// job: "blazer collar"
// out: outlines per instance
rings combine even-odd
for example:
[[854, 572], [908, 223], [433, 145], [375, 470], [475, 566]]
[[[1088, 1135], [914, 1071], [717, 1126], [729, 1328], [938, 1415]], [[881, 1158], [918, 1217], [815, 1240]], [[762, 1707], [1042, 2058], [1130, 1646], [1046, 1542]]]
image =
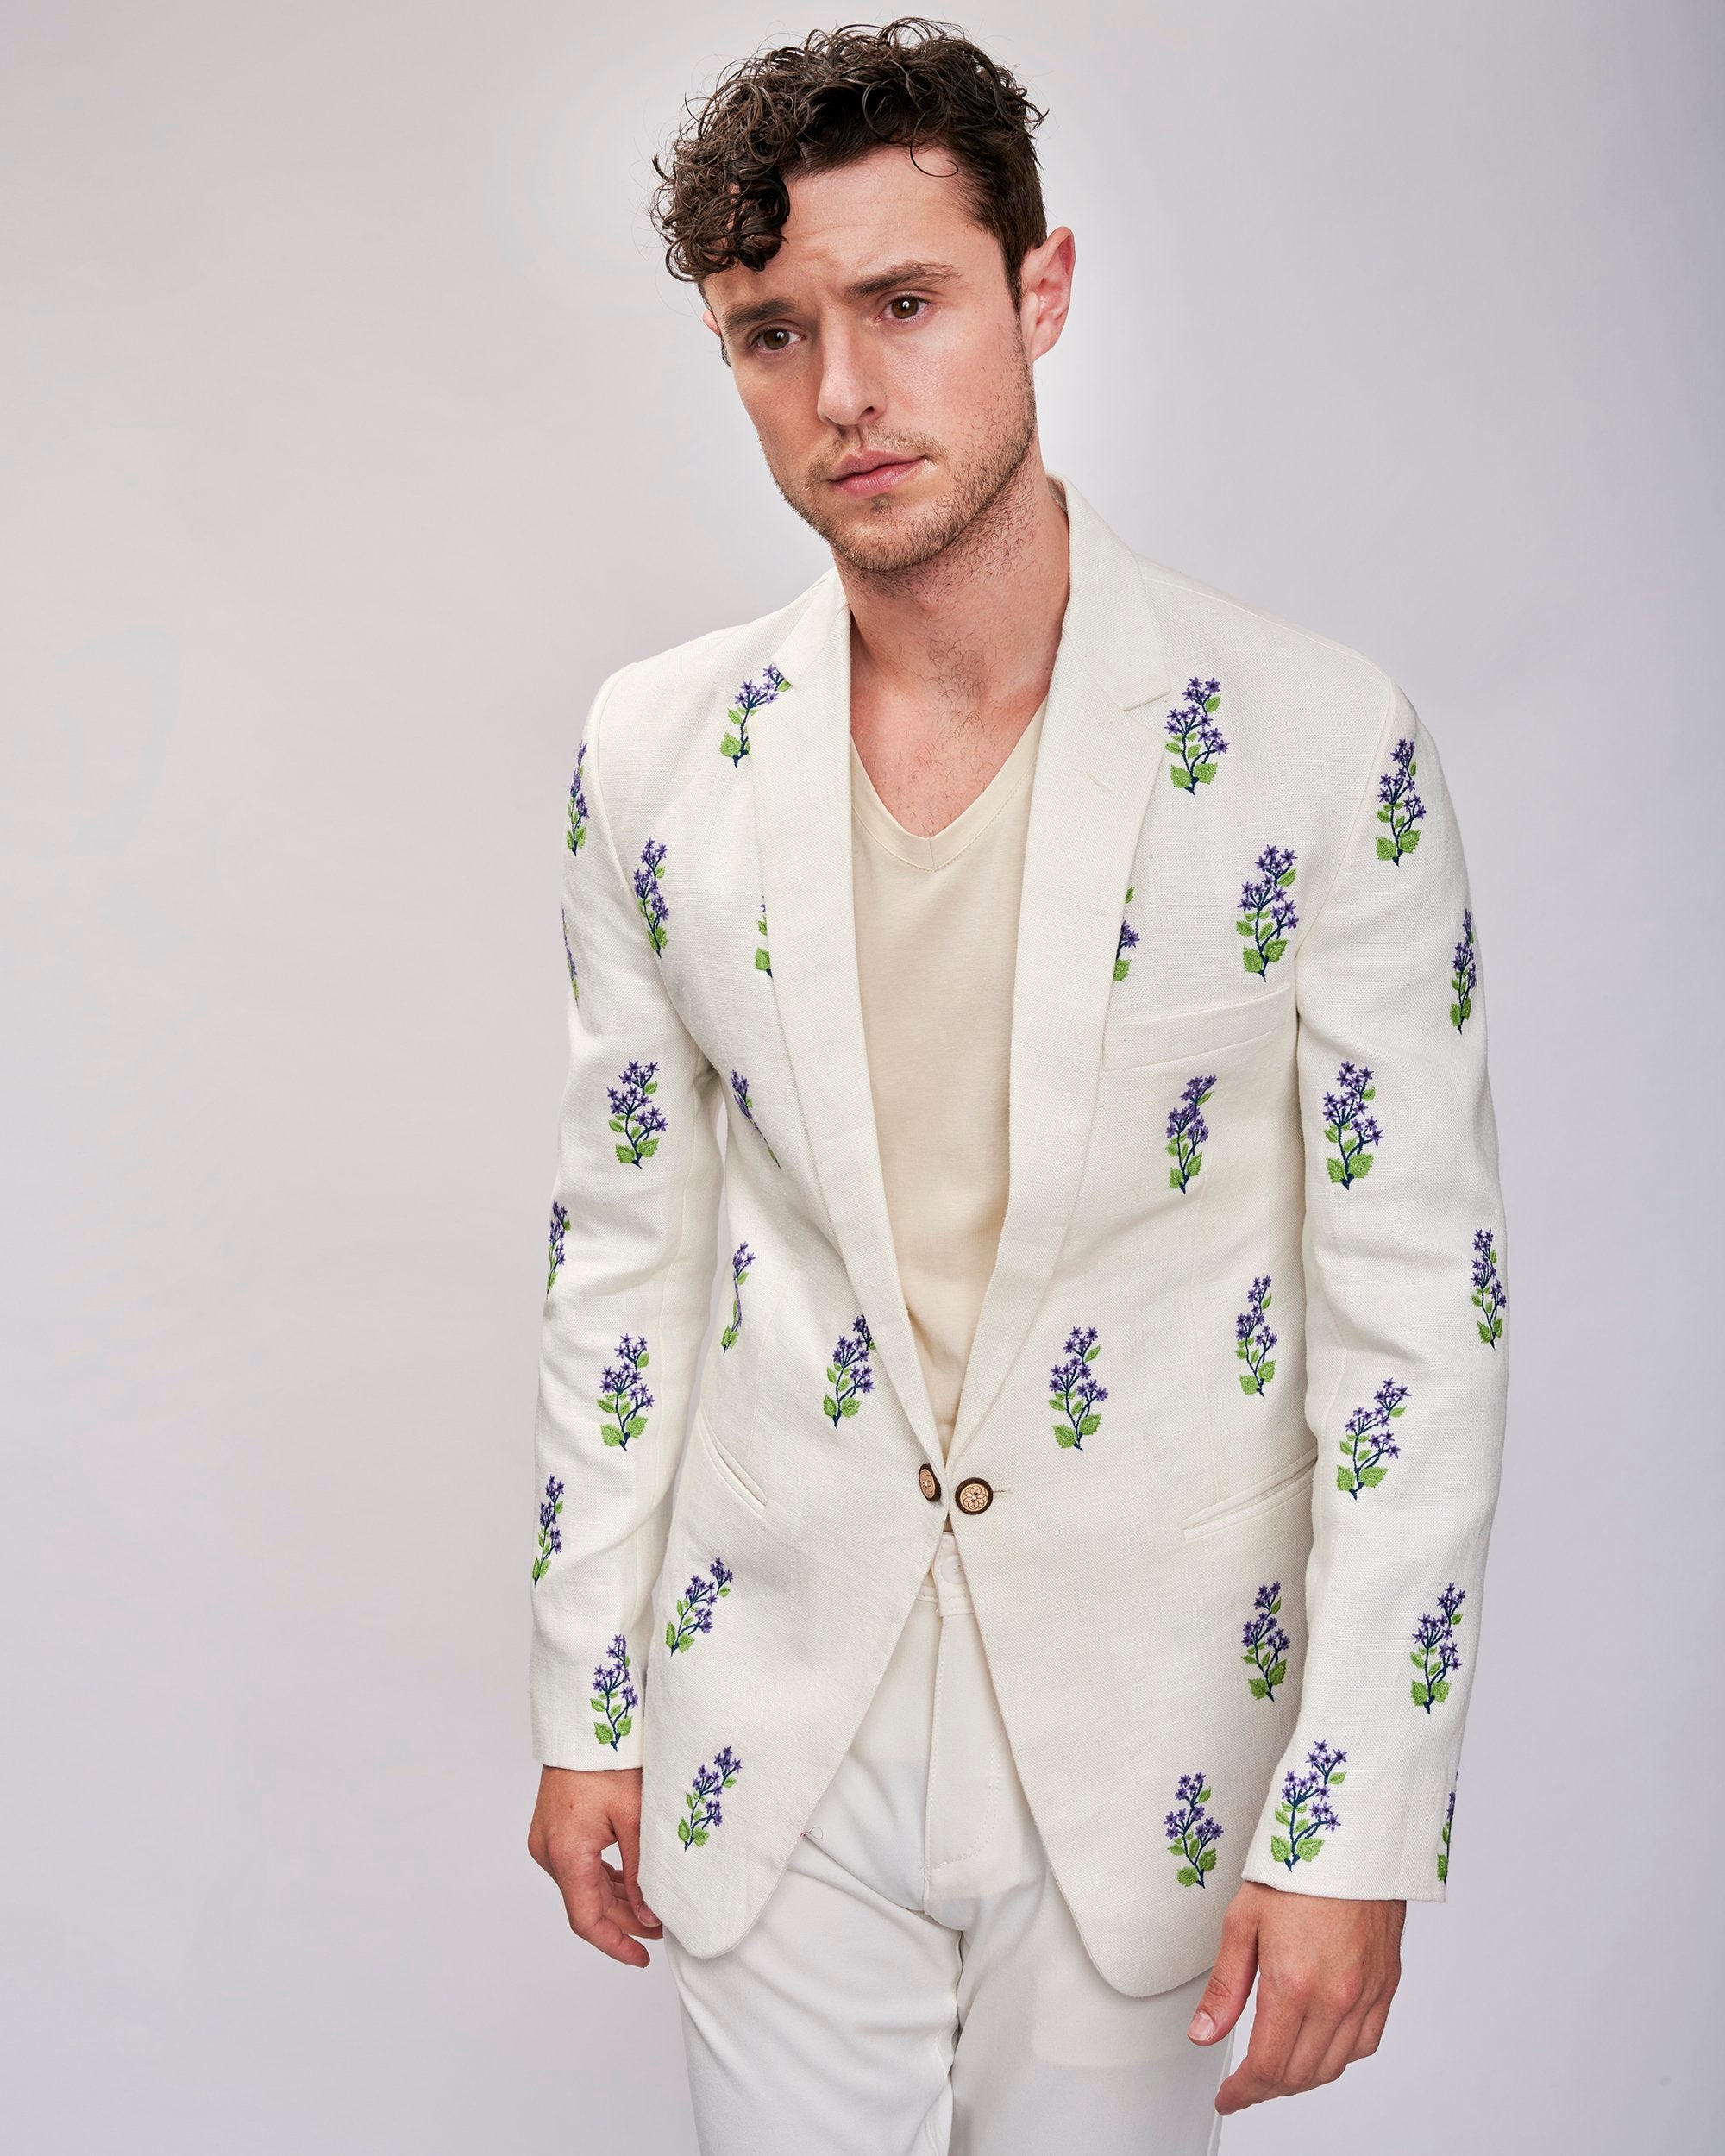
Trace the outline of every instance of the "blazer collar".
[[[797, 1098], [832, 1234], [886, 1371], [928, 1459], [949, 1470], [978, 1430], [1027, 1333], [1052, 1361], [1080, 1311], [1039, 1313], [1079, 1185], [1095, 1107], [1121, 910], [1151, 789], [1165, 757], [1151, 703], [1170, 685], [1165, 652], [1137, 558], [1069, 481], [1050, 473], [1063, 495], [1069, 523], [1069, 594], [1032, 777], [1016, 956], [1009, 1074], [1009, 1190], [999, 1246], [972, 1344], [950, 1445], [944, 1463], [894, 1256], [870, 1090], [856, 956], [850, 844], [850, 611], [836, 565], [817, 581], [773, 658], [795, 692], [758, 712], [750, 729], [762, 887], [770, 928], [774, 983]], [[838, 1331], [857, 1313], [834, 1311]]]

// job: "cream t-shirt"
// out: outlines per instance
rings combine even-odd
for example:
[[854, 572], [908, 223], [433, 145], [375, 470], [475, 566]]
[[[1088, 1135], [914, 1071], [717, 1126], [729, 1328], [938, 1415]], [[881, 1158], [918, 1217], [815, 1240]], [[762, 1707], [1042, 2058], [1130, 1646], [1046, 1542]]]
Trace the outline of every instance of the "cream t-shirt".
[[853, 739], [851, 746], [854, 893], [857, 956], [869, 1066], [887, 1199], [899, 1270], [944, 1456], [950, 1444], [965, 1367], [1003, 1221], [1008, 1187], [1008, 1069], [1021, 878], [1034, 765], [1045, 701], [980, 795], [932, 837], [906, 831], [878, 796]]

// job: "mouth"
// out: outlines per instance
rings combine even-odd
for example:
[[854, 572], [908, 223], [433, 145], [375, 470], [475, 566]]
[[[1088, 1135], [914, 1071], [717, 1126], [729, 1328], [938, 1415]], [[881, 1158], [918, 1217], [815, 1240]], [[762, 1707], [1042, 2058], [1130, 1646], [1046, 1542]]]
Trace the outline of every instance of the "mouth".
[[889, 491], [912, 476], [926, 461], [919, 455], [905, 458], [878, 458], [858, 462], [835, 476], [828, 484], [853, 498], [861, 498]]

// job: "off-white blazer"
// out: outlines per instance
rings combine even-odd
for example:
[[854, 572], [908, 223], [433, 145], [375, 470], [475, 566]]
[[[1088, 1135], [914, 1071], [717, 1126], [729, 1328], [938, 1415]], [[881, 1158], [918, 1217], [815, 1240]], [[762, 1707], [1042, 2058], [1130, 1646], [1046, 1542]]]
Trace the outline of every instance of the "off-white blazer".
[[1013, 1752], [1057, 1877], [1101, 1972], [1132, 1995], [1183, 1983], [1214, 1959], [1224, 1905], [1240, 1877], [1320, 1896], [1441, 1899], [1506, 1409], [1506, 1257], [1480, 955], [1459, 835], [1433, 740], [1402, 690], [1368, 659], [1133, 554], [1067, 482], [1071, 586], [1032, 785], [1011, 1034], [1009, 1206], [944, 1460], [894, 1260], [868, 1075], [853, 936], [847, 611], [836, 569], [780, 611], [621, 667], [599, 686], [576, 748], [561, 890], [570, 1050], [553, 1198], [537, 1414], [530, 1687], [535, 1757], [561, 1767], [643, 1766], [641, 1878], [649, 1902], [693, 1953], [720, 1952], [748, 1929], [857, 1727], [949, 1520], [957, 1537]]

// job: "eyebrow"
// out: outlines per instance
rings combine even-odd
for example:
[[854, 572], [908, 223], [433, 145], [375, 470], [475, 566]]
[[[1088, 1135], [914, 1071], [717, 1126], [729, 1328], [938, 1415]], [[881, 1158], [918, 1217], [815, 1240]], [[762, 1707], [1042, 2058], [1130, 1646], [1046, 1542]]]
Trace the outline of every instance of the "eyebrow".
[[[953, 266], [932, 261], [904, 261], [844, 287], [839, 297], [847, 301], [864, 299], [910, 285], [942, 285], [954, 283], [962, 273]], [[721, 324], [727, 334], [737, 334], [794, 310], [794, 303], [786, 298], [775, 298], [751, 303], [725, 313]]]

